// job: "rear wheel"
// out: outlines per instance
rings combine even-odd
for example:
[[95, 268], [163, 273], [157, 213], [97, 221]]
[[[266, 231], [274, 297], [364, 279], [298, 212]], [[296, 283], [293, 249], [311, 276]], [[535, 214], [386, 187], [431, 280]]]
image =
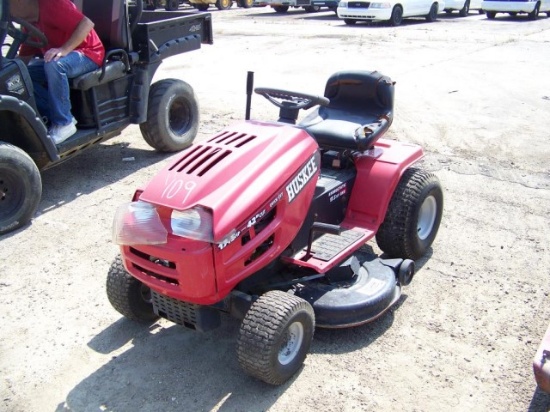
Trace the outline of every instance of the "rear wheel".
[[128, 319], [140, 322], [150, 322], [159, 318], [154, 312], [151, 301], [151, 290], [141, 282], [129, 274], [125, 269], [120, 255], [118, 255], [113, 262], [108, 273], [106, 286], [107, 294], [110, 303], [117, 311]]
[[191, 86], [182, 80], [172, 79], [165, 79], [153, 84], [149, 93], [147, 119], [145, 123], [140, 124], [140, 128], [145, 141], [156, 150], [164, 152], [173, 152], [181, 150], [189, 146], [195, 138], [198, 131], [199, 117], [199, 110], [198, 103]]
[[486, 14], [488, 19], [495, 19], [496, 15], [496, 12], [491, 11], [487, 11]]
[[178, 10], [179, 6], [179, 0], [166, 0], [165, 9], [165, 10], [169, 11], [173, 11]]
[[403, 10], [401, 6], [397, 5], [393, 7], [392, 13], [390, 19], [390, 25], [393, 26], [398, 26], [402, 23], [403, 19]]
[[357, 22], [357, 20], [351, 19], [344, 19], [344, 23], [347, 25], [355, 25]]
[[277, 13], [286, 13], [288, 11], [289, 7], [290, 6], [273, 6], [274, 11]]
[[462, 17], [466, 17], [469, 13], [470, 1], [468, 0], [466, 0], [463, 7], [459, 12], [459, 16]]
[[427, 16], [426, 14], [426, 20], [429, 22], [433, 22], [437, 20], [438, 10], [438, 5], [437, 3], [433, 3], [428, 14]]
[[385, 218], [376, 235], [376, 241], [381, 250], [393, 257], [415, 260], [423, 256], [435, 239], [441, 220], [443, 208], [443, 192], [439, 181], [435, 175], [420, 169], [410, 168], [403, 174], [390, 202]]
[[232, 4], [232, 0], [217, 0], [215, 4], [216, 4], [216, 7], [220, 10], [225, 10], [230, 9], [233, 3]]
[[42, 189], [41, 175], [35, 163], [27, 153], [18, 147], [5, 142], [0, 142], [0, 236], [23, 226], [29, 222], [33, 216], [38, 206], [41, 197]]
[[315, 327], [315, 317], [313, 309], [306, 300], [282, 291], [274, 290], [266, 293], [253, 303], [242, 322], [240, 329], [237, 348], [238, 359], [241, 366], [246, 373], [272, 385], [280, 385], [294, 375], [302, 365], [309, 351]]
[[538, 16], [540, 9], [540, 3], [537, 3], [535, 6], [535, 7], [532, 12], [528, 14], [529, 21], [530, 20], [535, 20]]

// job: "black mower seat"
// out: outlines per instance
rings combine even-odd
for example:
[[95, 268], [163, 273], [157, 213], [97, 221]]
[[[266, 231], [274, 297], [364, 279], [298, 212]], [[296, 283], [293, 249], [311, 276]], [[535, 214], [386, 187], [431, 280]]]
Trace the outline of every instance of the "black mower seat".
[[81, 90], [86, 90], [94, 86], [101, 85], [122, 77], [126, 75], [130, 68], [129, 57], [128, 52], [131, 46], [131, 40], [129, 32], [128, 15], [126, 0], [74, 0], [76, 7], [94, 23], [94, 28], [104, 45], [106, 53], [102, 67], [88, 73], [86, 73], [70, 80], [70, 88]]
[[320, 106], [313, 112], [300, 122], [300, 126], [307, 130], [316, 140], [322, 148], [341, 150], [347, 149], [363, 151], [370, 149], [378, 138], [384, 134], [392, 123], [393, 117], [394, 83], [390, 78], [377, 72], [359, 71], [341, 71], [332, 75], [327, 82], [324, 96], [330, 99], [329, 106]]

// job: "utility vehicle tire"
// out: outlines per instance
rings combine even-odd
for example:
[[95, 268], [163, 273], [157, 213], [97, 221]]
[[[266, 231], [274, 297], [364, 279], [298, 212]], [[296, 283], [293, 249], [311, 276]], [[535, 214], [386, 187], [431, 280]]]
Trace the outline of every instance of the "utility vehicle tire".
[[321, 8], [322, 7], [313, 5], [314, 6], [310, 6], [304, 7], [304, 10], [308, 13], [315, 13], [320, 11]]
[[179, 0], [166, 0], [165, 9], [167, 11], [175, 11], [179, 9]]
[[428, 14], [427, 16], [426, 14], [426, 21], [431, 22], [433, 22], [437, 20], [438, 12], [438, 5], [437, 3], [433, 3]]
[[288, 11], [289, 7], [290, 6], [273, 6], [274, 11], [277, 13], [286, 13]]
[[254, 1], [255, 0], [239, 0], [238, 6], [244, 8], [249, 8], [253, 7]]
[[216, 7], [220, 10], [226, 10], [230, 9], [233, 3], [232, 0], [216, 0], [216, 4], [215, 2]]
[[391, 199], [385, 218], [376, 235], [376, 241], [381, 250], [392, 257], [415, 260], [423, 256], [435, 239], [441, 220], [443, 208], [443, 193], [441, 185], [436, 176], [426, 171], [410, 167], [402, 176]]
[[357, 20], [351, 19], [344, 19], [344, 23], [351, 26], [356, 24], [357, 22]]
[[531, 20], [536, 20], [538, 16], [540, 9], [540, 3], [537, 3], [535, 6], [535, 7], [532, 12], [528, 13], [528, 19]]
[[139, 125], [146, 142], [155, 149], [162, 152], [176, 152], [188, 147], [193, 141], [197, 134], [199, 125], [199, 106], [192, 87], [184, 81], [173, 79], [164, 79], [152, 85], [149, 93], [147, 121]]
[[42, 190], [41, 176], [37, 166], [28, 154], [18, 147], [5, 142], [0, 142], [0, 236], [11, 231], [21, 227], [28, 223], [34, 215], [40, 201]]
[[240, 329], [237, 348], [238, 359], [241, 366], [246, 373], [272, 385], [281, 385], [297, 372], [302, 365], [309, 351], [315, 327], [315, 317], [313, 309], [307, 301], [299, 297], [278, 290], [274, 290], [266, 293], [253, 303], [242, 322]]
[[117, 311], [130, 320], [141, 322], [150, 322], [159, 318], [154, 312], [151, 301], [151, 290], [141, 282], [129, 274], [125, 269], [119, 254], [112, 263], [108, 273], [106, 287], [108, 299], [111, 304]]
[[496, 12], [491, 11], [487, 11], [486, 14], [488, 19], [495, 19], [496, 15]]
[[204, 11], [208, 10], [209, 6], [209, 4], [196, 4], [195, 7], [200, 11]]
[[403, 19], [403, 9], [400, 5], [396, 5], [393, 9], [389, 21], [391, 26], [398, 26], [402, 23]]
[[469, 14], [470, 2], [469, 0], [466, 0], [462, 9], [460, 9], [459, 14], [460, 17], [465, 17]]

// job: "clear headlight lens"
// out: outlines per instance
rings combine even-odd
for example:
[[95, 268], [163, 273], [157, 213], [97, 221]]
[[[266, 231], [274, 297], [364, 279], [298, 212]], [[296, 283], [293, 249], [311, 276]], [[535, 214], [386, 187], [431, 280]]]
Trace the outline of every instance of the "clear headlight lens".
[[370, 8], [384, 9], [391, 8], [391, 4], [389, 3], [371, 3], [370, 6]]
[[153, 205], [142, 201], [136, 201], [121, 205], [117, 210], [115, 214], [112, 231], [112, 236], [114, 244], [126, 245], [163, 244], [167, 242], [167, 237], [168, 233], [161, 221], [157, 211]]
[[211, 212], [201, 206], [183, 211], [173, 210], [171, 216], [171, 223], [172, 233], [177, 236], [213, 243], [213, 220]]

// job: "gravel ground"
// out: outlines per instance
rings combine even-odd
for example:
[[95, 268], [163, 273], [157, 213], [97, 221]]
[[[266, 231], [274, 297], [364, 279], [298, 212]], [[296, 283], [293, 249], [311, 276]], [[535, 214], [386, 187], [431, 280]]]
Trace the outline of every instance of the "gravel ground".
[[[255, 71], [257, 85], [322, 94], [327, 77], [341, 69], [379, 70], [396, 81], [396, 115], [389, 137], [422, 145], [426, 152], [424, 166], [438, 175], [445, 189], [445, 210], [440, 232], [428, 256], [417, 262], [418, 273], [399, 303], [381, 319], [361, 327], [338, 330], [316, 330], [311, 352], [299, 374], [281, 387], [271, 387], [242, 374], [236, 359], [235, 344], [239, 323], [226, 317], [217, 331], [200, 334], [163, 321], [144, 326], [124, 319], [110, 306], [105, 293], [106, 274], [118, 250], [111, 240], [111, 224], [116, 207], [130, 198], [135, 188], [151, 179], [170, 157], [150, 150], [134, 125], [121, 135], [43, 174], [44, 193], [37, 215], [30, 226], [0, 238], [0, 301], [3, 326], [0, 333], [0, 409], [9, 412], [80, 411], [549, 411], [550, 395], [538, 391], [532, 372], [532, 359], [549, 322], [550, 154], [547, 125], [550, 111], [550, 19], [541, 16], [537, 21], [499, 16], [491, 21], [473, 12], [466, 18], [442, 15], [435, 24], [411, 19], [399, 27], [360, 24], [348, 28], [330, 12], [309, 14], [297, 9], [280, 16], [267, 8], [235, 9], [225, 11], [212, 10], [215, 44], [165, 61], [155, 77], [184, 79], [194, 87], [202, 107], [199, 140], [244, 117], [246, 71]], [[274, 119], [278, 112], [260, 97], [253, 98], [252, 118]]]

